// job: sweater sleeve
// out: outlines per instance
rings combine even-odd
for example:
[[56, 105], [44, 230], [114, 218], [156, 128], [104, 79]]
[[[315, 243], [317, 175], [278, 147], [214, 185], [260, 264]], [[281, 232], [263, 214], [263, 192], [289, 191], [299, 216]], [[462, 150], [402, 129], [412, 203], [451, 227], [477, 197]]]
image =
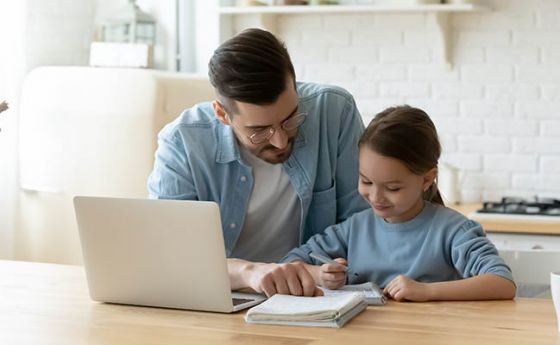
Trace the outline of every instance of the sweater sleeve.
[[345, 226], [348, 221], [328, 227], [323, 233], [312, 236], [306, 243], [292, 250], [284, 257], [279, 262], [303, 261], [310, 264], [321, 265], [322, 263], [310, 257], [309, 254], [313, 252], [327, 256], [334, 259], [340, 257], [347, 258], [348, 238], [348, 230]]
[[511, 270], [499, 255], [497, 250], [491, 241], [486, 237], [480, 224], [468, 218], [454, 235], [451, 240], [451, 255], [454, 266], [463, 278], [467, 278], [488, 273], [495, 274], [509, 280], [514, 281]]

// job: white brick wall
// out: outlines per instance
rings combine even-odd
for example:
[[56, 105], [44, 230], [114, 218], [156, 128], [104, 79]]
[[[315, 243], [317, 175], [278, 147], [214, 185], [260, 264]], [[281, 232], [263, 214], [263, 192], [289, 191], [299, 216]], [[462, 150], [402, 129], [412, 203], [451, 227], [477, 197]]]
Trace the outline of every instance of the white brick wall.
[[540, 162], [540, 168], [543, 173], [548, 174], [555, 174], [560, 175], [560, 157], [554, 156], [542, 156]]
[[485, 125], [486, 133], [493, 136], [517, 136], [521, 137], [530, 136], [534, 136], [538, 135], [539, 130], [537, 120], [516, 120], [509, 119], [505, 117], [501, 119], [491, 119], [485, 121]]
[[352, 91], [366, 123], [387, 106], [406, 103], [423, 108], [432, 116], [438, 128], [444, 148], [442, 160], [459, 167], [463, 177], [463, 197], [468, 200], [509, 196], [560, 195], [560, 0], [487, 0], [486, 4], [493, 8], [492, 12], [455, 14], [450, 17], [453, 42], [453, 70], [447, 70], [438, 62], [436, 32], [429, 14], [414, 14], [299, 15], [279, 16], [277, 33], [286, 40], [299, 74], [299, 79], [338, 84]]
[[486, 154], [484, 157], [484, 168], [488, 171], [497, 171], [510, 172], [514, 171], [519, 172], [537, 172], [538, 168], [537, 162], [538, 158], [537, 155], [517, 154]]
[[544, 136], [556, 137], [560, 137], [560, 121], [556, 121], [552, 120], [550, 121], [540, 121], [541, 131], [541, 135]]

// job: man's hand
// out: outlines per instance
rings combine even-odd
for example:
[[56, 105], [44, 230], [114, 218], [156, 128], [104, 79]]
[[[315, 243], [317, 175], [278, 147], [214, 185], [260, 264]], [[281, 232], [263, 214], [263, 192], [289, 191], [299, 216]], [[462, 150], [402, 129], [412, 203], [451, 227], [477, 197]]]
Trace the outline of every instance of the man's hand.
[[421, 283], [403, 275], [400, 275], [395, 278], [384, 288], [383, 293], [388, 296], [398, 301], [426, 301], [430, 300], [429, 291], [429, 285], [426, 283]]
[[306, 268], [304, 262], [290, 262], [292, 263], [274, 264], [255, 263], [246, 267], [245, 276], [250, 288], [269, 297], [275, 294], [287, 294], [299, 296], [320, 296], [324, 293], [317, 287], [313, 278]]
[[320, 266], [320, 270], [318, 276], [319, 281], [320, 285], [329, 289], [337, 289], [345, 285], [347, 278], [346, 270], [347, 262], [344, 258], [338, 258], [334, 260], [339, 264], [324, 264]]

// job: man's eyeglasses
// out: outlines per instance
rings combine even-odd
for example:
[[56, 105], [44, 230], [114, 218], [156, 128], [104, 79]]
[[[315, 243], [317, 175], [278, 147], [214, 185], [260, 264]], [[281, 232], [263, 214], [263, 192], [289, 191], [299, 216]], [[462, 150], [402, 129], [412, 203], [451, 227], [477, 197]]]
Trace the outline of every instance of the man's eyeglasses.
[[[275, 134], [277, 129], [273, 125], [268, 127], [255, 131], [247, 137], [252, 144], [256, 145], [261, 144], [267, 141]], [[295, 115], [285, 120], [280, 126], [282, 130], [288, 133], [292, 132], [301, 126], [305, 121], [307, 117], [307, 113], [303, 112]]]

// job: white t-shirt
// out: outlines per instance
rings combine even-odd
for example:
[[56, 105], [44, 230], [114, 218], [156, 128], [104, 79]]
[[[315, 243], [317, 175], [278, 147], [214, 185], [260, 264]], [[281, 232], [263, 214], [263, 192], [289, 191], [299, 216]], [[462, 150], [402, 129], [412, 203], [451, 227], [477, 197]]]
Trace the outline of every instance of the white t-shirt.
[[301, 208], [299, 199], [289, 179], [281, 164], [270, 164], [255, 156], [242, 147], [240, 156], [252, 167], [254, 183], [243, 228], [231, 254], [232, 258], [240, 258], [257, 262], [276, 262], [288, 252], [299, 244], [299, 231], [301, 219]]

